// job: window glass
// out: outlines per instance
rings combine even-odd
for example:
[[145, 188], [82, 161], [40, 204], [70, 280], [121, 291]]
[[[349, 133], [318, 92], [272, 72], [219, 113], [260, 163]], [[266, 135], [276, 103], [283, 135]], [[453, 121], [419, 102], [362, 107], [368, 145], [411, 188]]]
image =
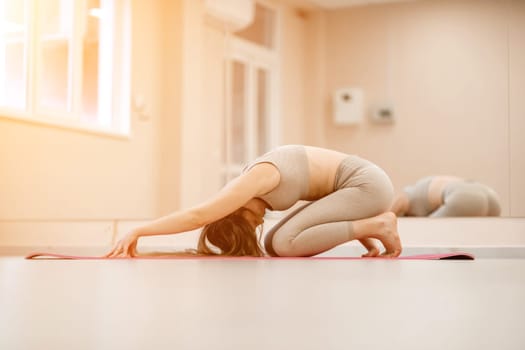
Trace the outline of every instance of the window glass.
[[16, 0], [0, 0], [0, 106], [4, 106], [24, 110], [26, 105], [27, 47], [27, 11], [24, 1]]
[[68, 96], [70, 75], [69, 77], [70, 63], [70, 40], [72, 36], [73, 26], [73, 1], [49, 0], [41, 0], [37, 2], [38, 22], [37, 20], [38, 46], [37, 59], [40, 64], [37, 71], [38, 93], [38, 106], [44, 110], [61, 111], [67, 111], [69, 100]]
[[92, 121], [96, 121], [99, 111], [99, 103], [98, 99], [99, 85], [99, 70], [100, 24], [102, 12], [100, 5], [100, 0], [86, 0], [87, 10], [84, 15], [86, 26], [84, 31], [82, 40], [83, 52], [82, 58], [83, 67], [82, 72], [83, 76], [82, 81], [82, 115], [84, 120]]

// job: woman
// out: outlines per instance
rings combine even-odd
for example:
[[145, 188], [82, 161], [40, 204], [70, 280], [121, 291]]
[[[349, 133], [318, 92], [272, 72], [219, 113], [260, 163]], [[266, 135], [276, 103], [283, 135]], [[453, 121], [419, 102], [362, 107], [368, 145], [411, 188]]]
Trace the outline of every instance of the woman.
[[387, 212], [393, 199], [393, 187], [389, 178], [382, 169], [370, 162], [359, 157], [321, 148], [298, 145], [287, 145], [275, 149], [258, 158], [244, 168], [241, 175], [233, 180], [215, 195], [200, 205], [165, 216], [134, 230], [117, 242], [106, 257], [137, 256], [137, 242], [140, 237], [184, 232], [203, 227], [195, 254], [203, 255], [248, 256], [265, 256], [257, 238], [256, 228], [263, 223], [265, 210], [287, 210], [300, 200], [308, 201], [295, 208], [266, 234], [265, 245], [267, 254], [273, 256], [312, 256], [328, 250], [340, 244], [356, 239], [369, 251], [362, 256], [374, 257], [379, 255], [379, 250], [373, 239], [378, 239], [385, 248], [382, 257], [397, 257], [401, 252], [401, 245], [397, 230], [397, 219], [394, 213]]
[[403, 192], [396, 196], [391, 209], [397, 216], [416, 216], [445, 217], [478, 216], [499, 216], [501, 210], [497, 193], [489, 187], [481, 183], [452, 176], [429, 176], [419, 180], [413, 185], [404, 188]]

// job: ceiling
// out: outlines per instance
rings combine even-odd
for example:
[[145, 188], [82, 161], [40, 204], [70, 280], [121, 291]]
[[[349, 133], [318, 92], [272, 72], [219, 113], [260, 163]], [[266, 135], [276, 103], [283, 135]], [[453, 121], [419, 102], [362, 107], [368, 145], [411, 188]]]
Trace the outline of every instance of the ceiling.
[[396, 2], [411, 1], [416, 1], [414, 0], [309, 0], [310, 3], [316, 6], [328, 9], [334, 9], [338, 8], [356, 6], [369, 4], [388, 3]]

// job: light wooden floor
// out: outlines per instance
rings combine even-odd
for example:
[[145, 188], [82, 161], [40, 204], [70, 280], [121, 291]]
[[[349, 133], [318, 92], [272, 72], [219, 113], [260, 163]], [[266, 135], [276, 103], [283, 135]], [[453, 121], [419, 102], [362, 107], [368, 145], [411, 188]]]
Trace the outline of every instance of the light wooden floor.
[[99, 350], [128, 349], [349, 349], [510, 349], [525, 350], [525, 259], [479, 259], [475, 261], [261, 261], [144, 260], [135, 261], [28, 261], [16, 256], [0, 257], [0, 350], [32, 349], [95, 349]]

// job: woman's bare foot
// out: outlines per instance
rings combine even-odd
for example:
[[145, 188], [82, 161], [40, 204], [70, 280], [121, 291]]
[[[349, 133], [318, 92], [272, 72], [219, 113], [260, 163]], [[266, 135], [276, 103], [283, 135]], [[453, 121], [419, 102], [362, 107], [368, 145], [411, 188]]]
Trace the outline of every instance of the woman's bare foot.
[[373, 239], [369, 238], [364, 238], [366, 239], [361, 239], [359, 240], [362, 245], [367, 249], [367, 253], [363, 254], [362, 257], [375, 257], [379, 255], [380, 251]]
[[402, 251], [402, 247], [399, 235], [397, 229], [397, 216], [392, 212], [386, 212], [376, 217], [378, 220], [380, 228], [377, 232], [378, 238], [382, 243], [385, 248], [385, 252], [382, 253], [381, 256], [388, 257], [396, 257], [400, 255]]
[[397, 229], [397, 216], [392, 212], [386, 212], [368, 219], [358, 220], [353, 222], [355, 238], [359, 239], [362, 242], [372, 238], [380, 240], [386, 250], [379, 256], [384, 257], [396, 257], [400, 255], [402, 250], [402, 246]]

